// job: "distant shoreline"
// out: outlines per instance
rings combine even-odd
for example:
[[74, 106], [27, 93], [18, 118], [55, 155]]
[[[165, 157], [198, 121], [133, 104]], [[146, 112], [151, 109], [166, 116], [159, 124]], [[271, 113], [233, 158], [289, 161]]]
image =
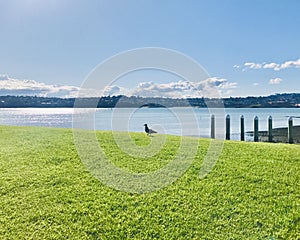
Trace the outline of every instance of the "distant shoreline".
[[206, 98], [202, 97], [198, 98], [174, 98], [152, 97], [122, 96], [124, 95], [116, 96], [112, 96], [76, 98], [39, 97], [35, 96], [0, 96], [0, 108], [73, 108], [74, 106], [77, 108], [142, 108], [140, 107], [157, 108], [187, 107], [208, 108], [300, 108], [300, 93], [287, 93], [285, 94], [278, 94], [262, 97], [244, 97], [216, 98]]
[[[65, 106], [20, 106], [14, 107], [16, 106], [10, 107], [6, 107], [0, 106], [0, 110], [1, 109], [25, 108], [49, 108], [74, 108], [81, 109], [79, 108], [86, 109], [84, 108], [99, 109], [110, 109], [133, 108], [151, 108], [155, 109], [174, 108], [187, 108], [185, 107], [200, 108], [202, 109], [207, 108], [212, 108], [210, 107], [204, 107], [186, 106], [182, 106], [164, 107], [121, 107], [88, 107], [90, 106], [83, 107]], [[226, 109], [232, 108], [239, 109], [256, 109], [254, 108], [261, 109], [281, 109], [285, 108], [290, 109], [300, 109], [300, 107], [291, 107], [293, 106], [285, 107], [250, 107], [246, 106], [244, 107], [223, 107]], [[214, 108], [223, 108], [221, 107], [211, 107]], [[300, 115], [299, 117], [297, 116], [296, 118], [300, 118]]]

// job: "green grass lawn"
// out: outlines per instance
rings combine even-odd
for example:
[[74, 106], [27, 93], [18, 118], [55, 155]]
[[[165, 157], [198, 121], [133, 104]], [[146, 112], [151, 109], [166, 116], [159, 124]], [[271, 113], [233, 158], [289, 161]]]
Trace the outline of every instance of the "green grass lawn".
[[[199, 143], [199, 148], [193, 163], [186, 173], [175, 182], [160, 190], [143, 194], [137, 194], [114, 190], [93, 177], [87, 170], [77, 154], [71, 129], [57, 129], [33, 127], [14, 127], [0, 126], [0, 239], [300, 239], [300, 145], [252, 143], [229, 141], [225, 142], [222, 154], [213, 170], [203, 179], [199, 179], [199, 172], [209, 144], [209, 139], [193, 139], [195, 145]], [[103, 148], [114, 164], [128, 171], [137, 172], [152, 172], [166, 165], [176, 153], [181, 139], [175, 136], [167, 136], [165, 145], [161, 151], [154, 156], [147, 158], [140, 158], [124, 154], [115, 142], [111, 132], [98, 132], [97, 136]], [[142, 133], [132, 133], [131, 138], [137, 145], [144, 146], [150, 143], [150, 138]]]

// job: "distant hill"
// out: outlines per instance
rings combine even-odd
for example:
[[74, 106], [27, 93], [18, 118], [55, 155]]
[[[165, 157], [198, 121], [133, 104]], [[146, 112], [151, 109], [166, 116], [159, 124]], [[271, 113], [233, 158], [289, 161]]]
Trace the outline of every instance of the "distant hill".
[[[215, 107], [238, 108], [265, 108], [300, 107], [300, 93], [285, 93], [283, 94], [277, 94], [268, 96], [254, 97], [234, 97], [218, 99], [212, 98], [191, 98], [185, 99], [177, 98], [179, 99], [167, 98], [148, 98], [132, 96], [130, 97], [119, 95], [121, 96], [108, 96], [97, 98], [79, 98], [76, 102], [76, 107], [91, 108], [125, 108], [151, 107], [153, 108], [158, 107], [185, 107], [189, 106], [196, 107]], [[0, 108], [26, 108], [31, 107], [42, 108], [73, 108], [76, 98], [71, 98], [39, 97], [35, 96], [0, 96]]]

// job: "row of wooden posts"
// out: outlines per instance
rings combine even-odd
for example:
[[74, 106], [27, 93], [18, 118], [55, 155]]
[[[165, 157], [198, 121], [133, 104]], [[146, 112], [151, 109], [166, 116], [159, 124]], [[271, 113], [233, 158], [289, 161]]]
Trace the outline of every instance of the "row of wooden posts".
[[[288, 142], [290, 143], [294, 143], [293, 134], [293, 118], [289, 116], [288, 121]], [[254, 142], [258, 142], [259, 140], [259, 120], [258, 116], [254, 116]], [[273, 141], [273, 123], [272, 116], [269, 116], [268, 121], [268, 141], [271, 142]], [[244, 117], [243, 114], [240, 118], [240, 139], [241, 141], [245, 141], [245, 126]], [[230, 115], [228, 114], [226, 116], [225, 139], [230, 141]], [[211, 138], [215, 139], [215, 115], [211, 114]]]

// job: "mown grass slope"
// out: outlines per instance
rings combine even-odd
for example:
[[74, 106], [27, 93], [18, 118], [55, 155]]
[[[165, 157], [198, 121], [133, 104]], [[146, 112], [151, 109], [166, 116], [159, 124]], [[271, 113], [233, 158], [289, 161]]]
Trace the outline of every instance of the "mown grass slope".
[[[142, 194], [134, 194], [115, 190], [106, 186], [96, 179], [88, 172], [78, 156], [74, 143], [72, 130], [31, 127], [16, 127], [0, 126], [0, 239], [300, 239], [300, 145], [257, 143], [250, 143], [227, 141], [220, 158], [215, 167], [204, 179], [199, 179], [198, 174], [209, 144], [209, 139], [194, 139], [195, 143], [200, 145], [193, 164], [183, 176], [171, 185], [158, 191]], [[165, 148], [155, 156], [148, 159], [128, 156], [118, 149], [111, 132], [98, 132], [97, 136], [101, 141], [102, 146], [115, 164], [130, 171], [139, 172], [147, 172], [156, 170], [168, 163], [178, 147], [180, 138], [168, 135]], [[144, 133], [131, 133], [132, 138], [138, 145], [149, 145], [149, 139]]]

